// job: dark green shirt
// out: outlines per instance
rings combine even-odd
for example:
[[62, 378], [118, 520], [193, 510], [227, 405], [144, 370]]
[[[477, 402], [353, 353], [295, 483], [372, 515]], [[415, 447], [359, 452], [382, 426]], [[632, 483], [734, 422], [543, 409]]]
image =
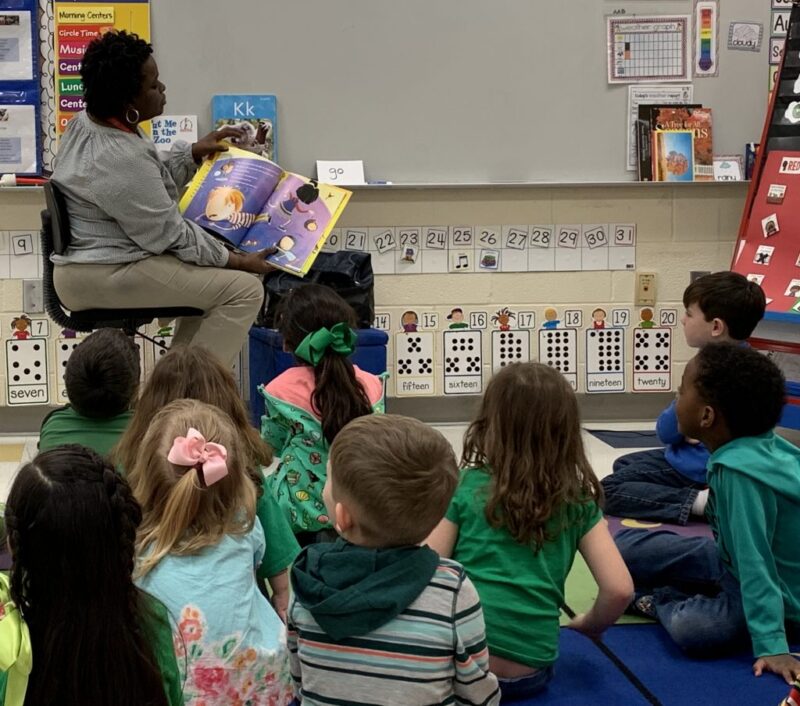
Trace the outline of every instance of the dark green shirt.
[[[159, 601], [149, 597], [152, 621], [148, 621], [146, 631], [149, 635], [154, 658], [160, 670], [168, 705], [173, 706], [184, 706], [183, 687], [173, 645], [173, 633], [166, 607]], [[5, 703], [5, 695], [8, 676], [8, 672], [0, 672], [0, 704]]]
[[261, 524], [266, 539], [266, 549], [261, 563], [256, 572], [259, 579], [266, 579], [279, 573], [290, 566], [299, 553], [300, 548], [290, 525], [265, 483], [261, 497], [257, 500], [256, 515]]
[[85, 417], [77, 413], [70, 405], [51, 412], [42, 423], [39, 442], [39, 451], [46, 451], [64, 444], [80, 444], [92, 449], [101, 455], [106, 456], [117, 442], [131, 421], [133, 414], [132, 409], [117, 416], [106, 419], [94, 419]]

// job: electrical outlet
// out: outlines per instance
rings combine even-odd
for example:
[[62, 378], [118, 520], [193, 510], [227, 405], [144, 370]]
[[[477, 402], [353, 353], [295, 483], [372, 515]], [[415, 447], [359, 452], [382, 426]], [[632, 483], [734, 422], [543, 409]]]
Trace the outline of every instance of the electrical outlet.
[[656, 303], [656, 277], [655, 273], [650, 273], [636, 272], [636, 290], [634, 303], [638, 306], [654, 306]]

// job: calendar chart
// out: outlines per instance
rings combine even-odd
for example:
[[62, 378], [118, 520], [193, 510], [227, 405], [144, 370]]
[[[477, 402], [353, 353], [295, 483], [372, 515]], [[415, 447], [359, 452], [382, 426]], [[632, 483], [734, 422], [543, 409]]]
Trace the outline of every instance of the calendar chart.
[[671, 81], [688, 80], [690, 76], [688, 46], [689, 16], [656, 16], [652, 17], [607, 18], [608, 62], [608, 83], [629, 83], [639, 81]]

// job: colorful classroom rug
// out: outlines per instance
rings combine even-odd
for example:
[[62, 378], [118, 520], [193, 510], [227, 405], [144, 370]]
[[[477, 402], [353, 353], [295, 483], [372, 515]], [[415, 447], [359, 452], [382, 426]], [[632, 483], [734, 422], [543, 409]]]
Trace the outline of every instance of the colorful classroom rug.
[[653, 522], [610, 516], [606, 516], [611, 534], [614, 536], [623, 529], [630, 528], [644, 529], [652, 531], [659, 530], [667, 530], [686, 537], [699, 536], [713, 538], [713, 534], [708, 523], [692, 521], [683, 526], [667, 523]]
[[[576, 554], [572, 569], [565, 584], [565, 602], [567, 607], [577, 614], [585, 612], [591, 607], [597, 595], [597, 586], [588, 567], [580, 554]], [[683, 536], [703, 536], [712, 537], [711, 529], [707, 523], [697, 522], [691, 522], [684, 526], [675, 525], [667, 523], [647, 522], [610, 516], [606, 516], [611, 534], [615, 535], [624, 528], [636, 528], [650, 530], [668, 530]], [[619, 624], [636, 624], [646, 622], [652, 622], [639, 617], [626, 615], [620, 619]], [[569, 617], [562, 611], [561, 622], [562, 626], [569, 624]]]
[[[563, 626], [569, 625], [570, 620], [568, 612], [575, 614], [584, 613], [590, 609], [596, 599], [598, 591], [597, 585], [591, 573], [582, 556], [578, 553], [575, 557], [572, 569], [569, 574], [565, 585], [565, 602], [567, 611], [562, 611], [559, 623]], [[623, 615], [617, 624], [629, 624], [652, 623], [649, 619], [643, 617], [631, 615]]]
[[561, 631], [559, 644], [560, 654], [553, 679], [544, 692], [534, 699], [501, 702], [513, 704], [544, 706], [554, 705], [565, 706], [646, 706], [650, 703], [625, 675], [591, 640], [576, 632], [565, 629]]
[[692, 659], [683, 654], [659, 625], [615, 626], [607, 632], [603, 639], [604, 644], [630, 669], [658, 700], [662, 706], [685, 706], [693, 704], [735, 704], [739, 706], [777, 706], [788, 694], [789, 688], [780, 677], [769, 674], [756, 678], [752, 672], [753, 658], [748, 652], [723, 659], [709, 660]]
[[[508, 702], [519, 704], [621, 704], [661, 706], [723, 705], [752, 706], [777, 706], [788, 693], [788, 687], [774, 674], [756, 678], [752, 674], [752, 657], [746, 653], [720, 660], [695, 660], [684, 655], [672, 642], [661, 626], [641, 617], [625, 615], [605, 634], [600, 644], [562, 628], [560, 641], [563, 659], [559, 659], [553, 683], [541, 697], [525, 701]], [[569, 615], [588, 611], [597, 596], [597, 586], [583, 558], [578, 553], [565, 585], [565, 606], [562, 612], [561, 625], [567, 626]], [[613, 535], [627, 526], [651, 530], [668, 529], [684, 536], [712, 536], [706, 523], [691, 523], [684, 527], [662, 523], [647, 523], [608, 516], [609, 528]], [[621, 696], [625, 682], [636, 694]], [[596, 670], [606, 670], [601, 677]]]
[[562, 629], [559, 642], [560, 652], [553, 680], [544, 692], [536, 698], [501, 702], [523, 706], [567, 705], [620, 706], [777, 706], [788, 693], [789, 687], [775, 675], [753, 676], [751, 667], [753, 660], [746, 654], [715, 660], [697, 660], [688, 658], [673, 644], [659, 625], [641, 625], [615, 626], [607, 631], [601, 644], [567, 629]]
[[586, 431], [593, 436], [609, 446], [620, 449], [629, 448], [641, 449], [652, 448], [663, 446], [654, 430], [626, 430], [622, 431], [608, 430], [587, 429]]

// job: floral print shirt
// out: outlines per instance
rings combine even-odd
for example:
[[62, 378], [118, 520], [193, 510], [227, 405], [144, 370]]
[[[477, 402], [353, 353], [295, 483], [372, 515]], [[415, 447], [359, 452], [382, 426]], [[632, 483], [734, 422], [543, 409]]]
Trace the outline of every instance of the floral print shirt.
[[285, 642], [285, 628], [267, 600], [258, 589], [254, 571], [263, 556], [265, 539], [260, 523], [255, 522], [252, 530], [242, 536], [227, 535], [216, 545], [189, 556], [168, 555], [138, 582], [140, 587], [163, 602], [177, 623], [174, 644], [179, 669], [184, 680], [184, 698], [186, 706], [286, 706], [292, 702], [293, 694]]

